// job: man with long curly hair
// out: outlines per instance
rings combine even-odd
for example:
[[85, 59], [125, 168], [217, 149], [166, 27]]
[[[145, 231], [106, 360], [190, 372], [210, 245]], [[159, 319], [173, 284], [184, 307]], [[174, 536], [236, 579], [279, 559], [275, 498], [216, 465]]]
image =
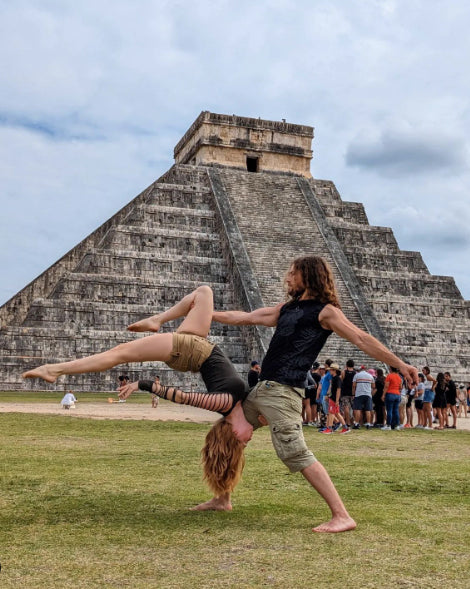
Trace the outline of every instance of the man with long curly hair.
[[[357, 525], [346, 509], [326, 470], [307, 447], [303, 437], [301, 416], [303, 389], [306, 374], [330, 335], [334, 332], [377, 360], [398, 368], [405, 378], [414, 385], [417, 381], [417, 369], [403, 362], [375, 338], [357, 327], [346, 318], [341, 309], [331, 268], [323, 258], [314, 256], [296, 258], [291, 265], [285, 279], [289, 301], [272, 307], [259, 309], [252, 312], [234, 311], [214, 312], [213, 320], [224, 324], [245, 325], [261, 325], [276, 328], [262, 365], [259, 383], [254, 387], [243, 404], [243, 410], [247, 419], [255, 429], [260, 426], [259, 415], [263, 416], [270, 428], [273, 444], [278, 456], [292, 472], [300, 472], [329, 505], [332, 516], [329, 521], [312, 529], [317, 532], [341, 532], [354, 529]], [[231, 509], [230, 492], [224, 492], [207, 502], [197, 506], [198, 510]]]

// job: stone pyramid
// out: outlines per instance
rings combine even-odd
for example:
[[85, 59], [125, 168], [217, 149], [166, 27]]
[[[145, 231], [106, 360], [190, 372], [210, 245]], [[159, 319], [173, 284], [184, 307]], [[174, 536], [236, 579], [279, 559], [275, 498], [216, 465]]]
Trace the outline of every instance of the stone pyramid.
[[[21, 373], [29, 367], [93, 354], [139, 336], [125, 331], [128, 324], [168, 307], [200, 283], [208, 284], [214, 289], [216, 309], [242, 308], [247, 310], [283, 301], [282, 279], [290, 260], [300, 254], [319, 254], [328, 259], [334, 271], [346, 315], [359, 326], [380, 339], [397, 354], [420, 367], [428, 363], [433, 373], [448, 369], [457, 381], [470, 380], [470, 335], [469, 302], [464, 300], [451, 277], [431, 276], [419, 253], [400, 250], [390, 228], [370, 226], [362, 204], [342, 201], [332, 182], [311, 178], [310, 169], [312, 128], [307, 126], [202, 112], [175, 148], [175, 166], [0, 308], [2, 369], [0, 380], [1, 389], [45, 388], [44, 382], [21, 381]], [[165, 381], [199, 389], [201, 385], [198, 375], [182, 374], [174, 375], [161, 363], [129, 364], [105, 373], [64, 377], [53, 387], [89, 391], [115, 389], [118, 375], [126, 372], [133, 380], [159, 374]], [[242, 375], [246, 374], [251, 358], [262, 359], [271, 335], [271, 329], [213, 325], [210, 337], [224, 348]], [[320, 359], [330, 356], [342, 364], [350, 356], [358, 362], [378, 365], [345, 341], [333, 335]]]

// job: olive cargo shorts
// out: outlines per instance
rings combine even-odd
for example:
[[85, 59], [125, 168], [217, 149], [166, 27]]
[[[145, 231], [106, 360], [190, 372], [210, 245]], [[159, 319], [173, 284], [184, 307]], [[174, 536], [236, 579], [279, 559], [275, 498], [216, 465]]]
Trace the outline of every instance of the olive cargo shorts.
[[298, 472], [316, 462], [316, 458], [306, 445], [303, 434], [302, 425], [302, 405], [303, 389], [280, 384], [273, 381], [260, 381], [252, 390], [243, 404], [245, 416], [255, 429], [259, 427], [258, 415], [263, 415], [269, 424], [273, 445], [280, 460], [288, 467], [291, 472]]

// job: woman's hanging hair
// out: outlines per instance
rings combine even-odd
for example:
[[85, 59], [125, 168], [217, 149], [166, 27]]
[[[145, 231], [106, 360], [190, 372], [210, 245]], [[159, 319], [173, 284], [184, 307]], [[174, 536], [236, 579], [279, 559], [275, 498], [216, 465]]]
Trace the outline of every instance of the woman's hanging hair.
[[206, 437], [205, 443], [201, 451], [204, 479], [213, 493], [218, 496], [224, 493], [231, 493], [234, 489], [240, 480], [245, 463], [244, 449], [245, 445], [237, 439], [233, 432], [231, 424], [224, 419], [221, 419], [213, 425]]

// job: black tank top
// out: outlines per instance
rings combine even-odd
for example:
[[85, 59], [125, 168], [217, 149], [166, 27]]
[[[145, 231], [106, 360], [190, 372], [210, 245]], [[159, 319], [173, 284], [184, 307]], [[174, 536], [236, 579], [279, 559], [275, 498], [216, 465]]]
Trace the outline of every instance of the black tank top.
[[353, 369], [352, 371], [345, 370], [344, 373], [344, 378], [342, 379], [341, 396], [341, 397], [346, 396], [352, 396], [352, 391], [353, 379], [356, 373]]
[[332, 332], [321, 327], [317, 317], [326, 305], [314, 300], [295, 300], [282, 306], [276, 329], [263, 362], [259, 381], [270, 380], [283, 384], [303, 388], [307, 372], [323, 347], [327, 339]]

